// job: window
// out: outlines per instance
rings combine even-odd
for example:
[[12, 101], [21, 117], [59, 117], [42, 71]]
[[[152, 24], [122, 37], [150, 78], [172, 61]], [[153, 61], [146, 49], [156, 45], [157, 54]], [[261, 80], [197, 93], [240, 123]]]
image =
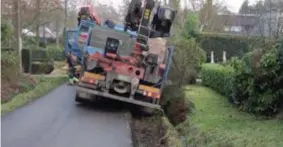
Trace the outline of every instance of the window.
[[242, 31], [242, 27], [240, 26], [225, 26], [224, 29], [224, 31], [229, 32], [241, 32]]
[[119, 46], [120, 42], [118, 39], [110, 38], [108, 37], [106, 41], [105, 50], [105, 51], [109, 53], [113, 53], [116, 54]]

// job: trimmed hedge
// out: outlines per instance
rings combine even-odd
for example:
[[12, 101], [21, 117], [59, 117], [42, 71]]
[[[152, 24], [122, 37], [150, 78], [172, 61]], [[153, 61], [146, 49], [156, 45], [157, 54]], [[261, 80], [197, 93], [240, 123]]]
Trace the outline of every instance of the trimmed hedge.
[[214, 50], [214, 61], [216, 62], [220, 62], [222, 61], [223, 51], [226, 51], [226, 56], [227, 60], [231, 59], [231, 57], [240, 57], [242, 56], [253, 49], [258, 48], [261, 46], [266, 39], [265, 38], [257, 37], [237, 36], [208, 33], [200, 33], [202, 34], [198, 34], [195, 36], [197, 41], [200, 45], [206, 52], [208, 61], [210, 61], [210, 52]]
[[[45, 74], [52, 72], [54, 68], [53, 61], [53, 59], [49, 57], [47, 51], [45, 50], [36, 49], [32, 50], [32, 52], [31, 54], [30, 52], [31, 50], [29, 49], [23, 49], [22, 52], [22, 63], [24, 72], [28, 73], [29, 72], [33, 73], [31, 74], [40, 74], [47, 73]], [[30, 70], [30, 65], [31, 67], [31, 72]]]
[[66, 59], [64, 49], [62, 46], [58, 46], [55, 44], [52, 44], [48, 45], [46, 49], [47, 49], [48, 54], [49, 58], [51, 58], [55, 61], [64, 61]]
[[233, 59], [228, 65], [210, 64], [205, 64], [202, 66], [201, 75], [203, 85], [209, 87], [226, 96], [230, 100], [239, 106], [240, 109], [246, 111], [257, 114], [266, 115], [273, 115], [282, 111], [283, 107], [283, 87], [282, 89], [283, 81], [283, 41], [279, 41], [276, 45], [264, 46], [265, 48], [261, 50], [255, 50], [252, 52], [246, 54], [240, 59]]
[[203, 64], [201, 70], [200, 74], [201, 74], [202, 83], [203, 85], [211, 88], [218, 92], [227, 97], [230, 97], [230, 95], [232, 92], [232, 78], [234, 71], [234, 70], [232, 67], [220, 65], [221, 64]]
[[33, 50], [27, 49], [23, 49], [22, 52], [22, 60], [24, 72], [29, 72], [30, 65], [32, 62], [31, 73], [36, 74], [40, 74], [44, 73], [47, 74], [52, 72], [54, 68], [53, 60], [54, 61], [61, 61], [65, 60], [65, 55], [62, 48], [58, 47], [55, 45], [50, 45], [45, 49], [31, 49]]

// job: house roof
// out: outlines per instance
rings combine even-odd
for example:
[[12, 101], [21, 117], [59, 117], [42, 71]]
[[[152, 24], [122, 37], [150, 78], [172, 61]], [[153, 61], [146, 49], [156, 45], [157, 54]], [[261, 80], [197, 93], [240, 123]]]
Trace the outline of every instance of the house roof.
[[219, 14], [218, 16], [220, 20], [221, 21], [225, 24], [223, 25], [232, 26], [253, 26], [258, 24], [260, 20], [260, 16], [258, 15], [250, 15], [244, 14], [246, 15], [238, 14]]
[[[50, 38], [56, 38], [56, 36], [50, 29], [46, 27], [47, 28], [41, 27], [39, 29], [39, 36], [42, 37], [44, 36], [44, 32], [45, 33], [45, 37]], [[23, 29], [22, 32], [24, 34], [27, 36], [36, 36], [35, 33], [27, 29]]]

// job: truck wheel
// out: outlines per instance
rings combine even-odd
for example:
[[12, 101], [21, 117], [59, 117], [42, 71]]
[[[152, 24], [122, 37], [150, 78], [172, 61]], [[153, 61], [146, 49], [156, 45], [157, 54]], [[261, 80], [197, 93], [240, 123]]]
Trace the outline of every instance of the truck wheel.
[[76, 94], [75, 99], [76, 102], [81, 103], [85, 102], [86, 101], [77, 95], [79, 94]]
[[141, 107], [141, 112], [143, 116], [147, 116], [150, 117], [154, 115], [155, 111], [155, 109], [146, 107]]

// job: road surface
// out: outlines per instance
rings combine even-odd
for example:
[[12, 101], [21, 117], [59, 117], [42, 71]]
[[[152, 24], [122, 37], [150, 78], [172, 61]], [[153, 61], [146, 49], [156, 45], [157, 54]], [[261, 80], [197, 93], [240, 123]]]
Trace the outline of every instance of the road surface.
[[31, 103], [7, 115], [2, 117], [2, 132], [1, 137], [2, 143], [2, 147], [131, 147], [132, 145], [131, 132], [129, 124], [129, 118], [126, 112], [118, 109], [108, 110], [96, 108], [93, 106], [85, 106], [77, 105], [74, 101], [75, 92], [74, 87], [63, 85], [34, 102]]

